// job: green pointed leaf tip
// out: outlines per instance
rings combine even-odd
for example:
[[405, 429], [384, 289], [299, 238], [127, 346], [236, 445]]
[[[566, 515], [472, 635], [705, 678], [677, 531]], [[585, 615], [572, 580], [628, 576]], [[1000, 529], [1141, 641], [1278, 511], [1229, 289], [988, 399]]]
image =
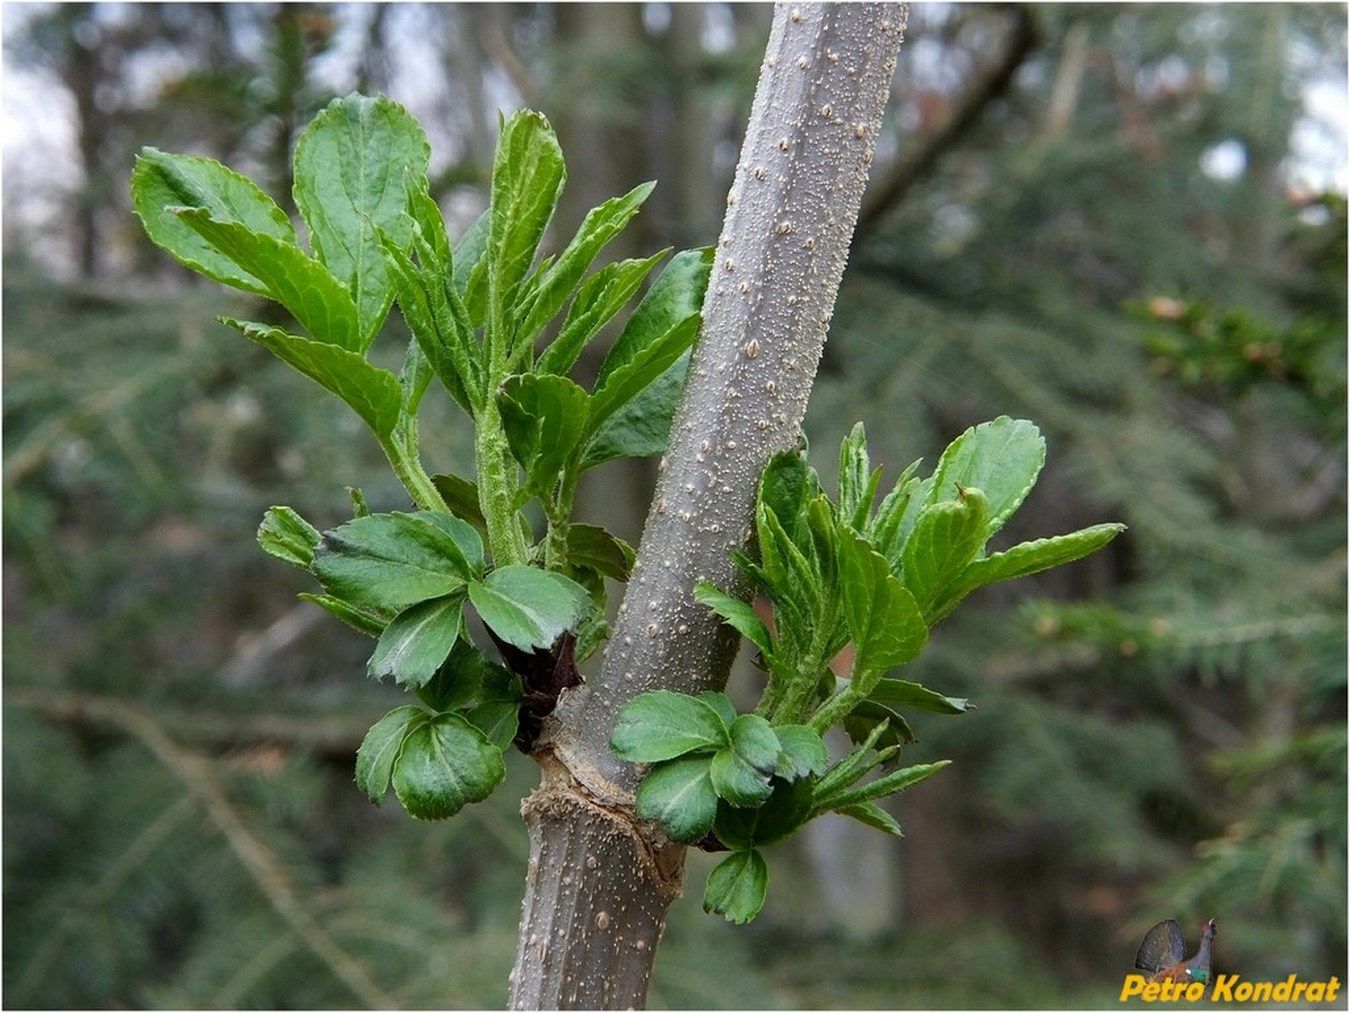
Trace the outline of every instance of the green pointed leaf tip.
[[766, 898], [768, 882], [767, 864], [757, 850], [734, 852], [713, 869], [708, 878], [704, 891], [703, 906], [706, 912], [720, 914], [730, 922], [744, 924], [754, 919], [762, 909]]
[[405, 246], [411, 234], [408, 216], [408, 181], [424, 182], [431, 149], [419, 124], [401, 105], [387, 98], [351, 95], [332, 101], [303, 131], [294, 150], [294, 201], [308, 227], [316, 257], [347, 287], [357, 308], [362, 347], [368, 346], [388, 311], [393, 295], [393, 285], [376, 233], [381, 228]]
[[402, 611], [386, 626], [368, 663], [368, 676], [377, 680], [392, 676], [396, 683], [416, 688], [428, 683], [449, 655], [459, 635], [463, 596], [456, 594], [419, 603]]
[[694, 598], [708, 607], [728, 624], [738, 631], [767, 657], [772, 654], [772, 640], [768, 629], [750, 604], [727, 594], [706, 580], [699, 580], [694, 587]]
[[729, 744], [730, 736], [719, 710], [703, 699], [669, 691], [660, 690], [640, 694], [619, 711], [610, 744], [620, 758], [637, 763], [649, 763], [672, 759], [689, 753], [717, 750]]
[[377, 806], [381, 804], [388, 790], [394, 765], [405, 736], [415, 723], [426, 716], [426, 712], [417, 706], [405, 705], [390, 710], [368, 730], [357, 752], [355, 778], [358, 788]]
[[501, 639], [523, 650], [550, 647], [562, 633], [574, 629], [593, 607], [589, 594], [583, 587], [561, 574], [526, 565], [512, 565], [494, 569], [483, 581], [473, 581], [469, 586], [469, 599], [485, 624]]
[[1002, 416], [967, 430], [947, 447], [940, 458], [927, 493], [926, 504], [933, 504], [950, 500], [958, 496], [958, 487], [973, 487], [982, 490], [988, 500], [986, 537], [998, 531], [1022, 502], [1035, 484], [1045, 460], [1045, 442], [1037, 427], [1029, 421]]
[[295, 230], [285, 212], [253, 182], [209, 158], [171, 154], [147, 146], [137, 158], [131, 179], [132, 206], [151, 240], [185, 266], [223, 284], [259, 295], [269, 296], [268, 286], [222, 253], [169, 208], [203, 208], [213, 219], [238, 222], [256, 232], [293, 246], [296, 242]]
[[485, 799], [506, 775], [502, 752], [462, 717], [454, 714], [441, 714], [415, 723], [406, 734], [392, 771], [392, 781], [395, 793], [410, 815], [420, 820], [439, 820], [453, 815], [467, 804]]
[[257, 532], [258, 545], [268, 554], [306, 570], [312, 565], [315, 549], [320, 539], [320, 532], [291, 508], [286, 506], [273, 506], [267, 510]]
[[892, 678], [882, 678], [868, 694], [868, 700], [890, 709], [909, 707], [934, 713], [949, 714], [959, 714], [975, 708], [967, 699], [946, 696], [916, 683]]
[[315, 553], [314, 572], [333, 595], [353, 603], [398, 611], [418, 602], [447, 595], [459, 589], [482, 567], [482, 543], [469, 524], [445, 514], [423, 513], [381, 513], [358, 518], [325, 533]]
[[717, 811], [717, 797], [713, 789], [709, 771], [710, 758], [706, 756], [688, 756], [657, 764], [645, 776], [636, 796], [636, 813], [640, 819], [660, 822], [672, 840], [690, 843], [702, 838], [711, 828]]
[[834, 811], [898, 838], [903, 838], [901, 827], [893, 816], [874, 802], [867, 801], [838, 807]]
[[376, 637], [380, 636], [387, 623], [385, 619], [358, 608], [331, 595], [304, 592], [297, 595], [298, 598], [315, 604], [357, 631]]

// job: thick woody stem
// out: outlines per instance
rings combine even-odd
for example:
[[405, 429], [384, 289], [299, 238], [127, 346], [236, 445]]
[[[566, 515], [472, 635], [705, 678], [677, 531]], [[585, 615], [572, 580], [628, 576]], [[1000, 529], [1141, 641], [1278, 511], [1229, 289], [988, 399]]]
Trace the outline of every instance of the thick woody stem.
[[690, 692], [724, 685], [734, 651], [734, 637], [691, 597], [700, 577], [729, 589], [741, 586], [729, 553], [748, 542], [756, 480], [772, 455], [796, 442], [844, 268], [905, 23], [904, 4], [778, 4], [704, 306], [704, 323], [630, 584], [600, 673], [594, 681], [564, 695], [540, 743], [545, 783], [524, 805], [533, 847], [510, 1003], [515, 1008], [632, 1008], [644, 1005], [654, 949], [670, 902], [679, 892], [683, 849], [632, 816], [635, 769], [612, 755], [608, 744], [617, 710], [639, 693], [658, 688]]

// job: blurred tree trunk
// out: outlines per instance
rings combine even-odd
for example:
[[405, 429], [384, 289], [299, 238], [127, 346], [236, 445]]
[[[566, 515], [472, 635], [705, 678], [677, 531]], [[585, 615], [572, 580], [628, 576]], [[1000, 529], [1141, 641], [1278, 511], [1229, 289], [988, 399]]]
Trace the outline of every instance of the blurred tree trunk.
[[632, 815], [635, 770], [610, 752], [609, 739], [617, 709], [638, 693], [659, 688], [691, 692], [724, 684], [736, 645], [726, 629], [692, 600], [692, 585], [699, 576], [732, 588], [740, 585], [728, 551], [745, 543], [756, 482], [771, 455], [795, 442], [838, 291], [904, 26], [902, 4], [778, 5], [704, 308], [704, 323], [630, 584], [599, 676], [564, 697], [537, 747], [543, 782], [522, 807], [530, 831], [531, 855], [510, 1000], [514, 1008], [633, 1008], [642, 1006], [668, 906], [682, 891], [683, 848]]

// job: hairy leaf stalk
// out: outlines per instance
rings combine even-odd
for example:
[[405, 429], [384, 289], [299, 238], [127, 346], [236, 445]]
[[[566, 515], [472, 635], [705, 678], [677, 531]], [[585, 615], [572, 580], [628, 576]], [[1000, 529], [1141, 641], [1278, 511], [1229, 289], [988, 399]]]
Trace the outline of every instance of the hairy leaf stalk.
[[704, 305], [704, 323], [633, 573], [599, 677], [563, 697], [538, 746], [545, 782], [523, 807], [533, 847], [510, 999], [513, 1008], [634, 1008], [644, 1006], [652, 962], [668, 905], [679, 892], [684, 849], [633, 817], [634, 768], [611, 755], [609, 739], [618, 708], [639, 693], [659, 688], [688, 692], [724, 685], [734, 650], [734, 635], [691, 597], [695, 582], [703, 577], [722, 587], [741, 587], [729, 554], [749, 540], [756, 480], [772, 455], [796, 441], [841, 279], [905, 25], [905, 4], [778, 4]]

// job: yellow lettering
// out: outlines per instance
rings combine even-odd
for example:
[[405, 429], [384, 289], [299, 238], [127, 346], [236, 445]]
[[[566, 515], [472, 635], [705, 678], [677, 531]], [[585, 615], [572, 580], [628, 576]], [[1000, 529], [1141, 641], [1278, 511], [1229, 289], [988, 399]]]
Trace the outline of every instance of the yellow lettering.
[[1197, 1002], [1203, 997], [1205, 989], [1205, 983], [1198, 981], [1190, 983], [1186, 988], [1185, 993], [1185, 999], [1190, 1002]]
[[1271, 998], [1278, 1002], [1290, 1002], [1306, 984], [1301, 987], [1296, 986], [1296, 975], [1290, 974], [1285, 980], [1274, 986]]
[[1255, 983], [1252, 987], [1252, 997], [1253, 1001], [1257, 1001], [1270, 1002], [1274, 986], [1273, 982], [1269, 981]]
[[1250, 1001], [1253, 991], [1253, 985], [1249, 982], [1241, 982], [1234, 987], [1233, 994], [1236, 1001], [1243, 1002]]
[[1132, 997], [1141, 994], [1146, 984], [1146, 980], [1145, 976], [1138, 974], [1127, 974], [1124, 979], [1121, 992], [1119, 997], [1119, 1001], [1123, 1002]]
[[1158, 1000], [1162, 987], [1160, 983], [1156, 982], [1150, 982], [1144, 989], [1142, 997], [1145, 1002], [1153, 1002]]
[[1211, 996], [1212, 1002], [1233, 1002], [1232, 987], [1237, 975], [1229, 975], [1221, 974], [1217, 976]]
[[1331, 1002], [1335, 1000], [1340, 983], [1337, 977], [1333, 976], [1326, 985], [1326, 990], [1325, 1001]]
[[[1318, 989], [1320, 993], [1325, 987], [1324, 983], [1318, 982], [1309, 983], [1299, 982], [1294, 985], [1289, 1001], [1297, 1001], [1306, 994], [1307, 998], [1311, 1001], [1320, 1001], [1312, 998], [1314, 989]], [[1279, 986], [1276, 986], [1276, 993], [1279, 994]]]

